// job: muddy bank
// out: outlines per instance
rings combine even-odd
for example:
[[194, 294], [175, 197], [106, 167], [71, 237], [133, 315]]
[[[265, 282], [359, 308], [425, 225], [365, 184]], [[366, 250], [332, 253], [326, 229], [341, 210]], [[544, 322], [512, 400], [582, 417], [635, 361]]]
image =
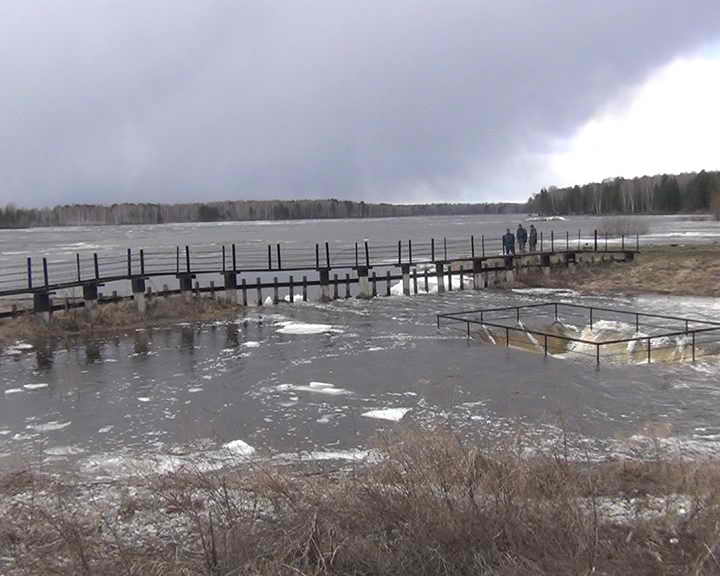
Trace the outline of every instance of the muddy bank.
[[630, 295], [645, 293], [652, 293], [685, 296], [720, 297], [720, 244], [710, 246], [668, 246], [644, 248], [634, 263], [615, 263], [577, 268], [575, 273], [571, 274], [554, 272], [548, 276], [534, 272], [520, 278], [516, 284], [520, 287], [569, 288], [585, 294], [615, 294], [620, 293]]

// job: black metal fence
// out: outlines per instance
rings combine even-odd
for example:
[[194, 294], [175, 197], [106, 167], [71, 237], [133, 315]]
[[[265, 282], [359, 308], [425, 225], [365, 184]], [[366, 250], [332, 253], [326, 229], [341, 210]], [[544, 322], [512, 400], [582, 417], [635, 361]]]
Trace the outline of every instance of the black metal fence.
[[[598, 367], [602, 360], [643, 361], [650, 363], [663, 351], [673, 351], [671, 355], [664, 355], [663, 359], [695, 361], [698, 357], [720, 354], [720, 322], [629, 310], [599, 307], [560, 302], [547, 302], [534, 304], [472, 310], [437, 315], [437, 327], [441, 327], [441, 321], [463, 324], [467, 338], [473, 337], [473, 330], [478, 331], [492, 342], [510, 347], [515, 337], [515, 346], [543, 352], [546, 357], [552, 352], [592, 357]], [[618, 337], [618, 332], [634, 330], [631, 336]], [[575, 330], [577, 335], [570, 335]]]

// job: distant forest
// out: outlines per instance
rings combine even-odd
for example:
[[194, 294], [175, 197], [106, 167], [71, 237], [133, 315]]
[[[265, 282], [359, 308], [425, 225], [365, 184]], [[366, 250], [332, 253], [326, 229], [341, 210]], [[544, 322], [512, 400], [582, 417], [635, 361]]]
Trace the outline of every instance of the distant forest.
[[622, 178], [608, 179], [602, 182], [570, 187], [543, 189], [528, 200], [527, 207], [528, 212], [547, 215], [588, 214], [599, 215], [618, 214], [676, 213], [681, 212], [712, 212], [720, 216], [720, 172], [710, 172], [702, 171], [698, 173], [687, 173], [676, 175], [667, 174], [626, 179]]
[[235, 221], [394, 217], [436, 215], [459, 215], [521, 213], [527, 208], [523, 203], [454, 204], [450, 203], [405, 205], [381, 203], [376, 204], [370, 203], [328, 199], [324, 200], [257, 201], [251, 200], [178, 204], [125, 203], [109, 205], [66, 205], [40, 209], [24, 209], [9, 205], [0, 209], [0, 228], [46, 226], [91, 225], [156, 224], [167, 223]]
[[563, 188], [549, 187], [530, 197], [527, 203], [491, 203], [463, 204], [455, 203], [409, 204], [370, 203], [331, 199], [313, 200], [246, 200], [181, 204], [127, 203], [108, 205], [77, 204], [38, 209], [19, 208], [11, 204], [0, 208], [0, 228], [47, 226], [148, 224], [195, 222], [401, 217], [416, 216], [532, 213], [547, 215], [590, 214], [594, 215], [696, 212], [714, 212], [720, 219], [720, 172], [702, 171], [693, 173], [608, 179], [602, 182]]

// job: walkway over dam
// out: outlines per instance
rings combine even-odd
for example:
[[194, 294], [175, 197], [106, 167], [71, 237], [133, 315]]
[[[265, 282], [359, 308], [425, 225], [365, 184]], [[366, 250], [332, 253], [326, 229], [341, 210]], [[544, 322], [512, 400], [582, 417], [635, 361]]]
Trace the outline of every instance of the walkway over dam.
[[[7, 302], [33, 297], [32, 312], [48, 314], [54, 310], [82, 307], [90, 309], [97, 304], [128, 298], [136, 301], [140, 310], [144, 313], [147, 297], [223, 292], [227, 301], [245, 305], [263, 303], [263, 291], [272, 291], [272, 301], [276, 303], [282, 298], [290, 302], [297, 298], [308, 299], [308, 286], [318, 293], [321, 300], [352, 296], [351, 285], [358, 297], [369, 298], [377, 295], [377, 282], [385, 282], [385, 294], [390, 295], [392, 282], [401, 281], [404, 295], [430, 291], [430, 283], [439, 292], [456, 289], [464, 290], [470, 274], [473, 289], [511, 286], [516, 276], [535, 270], [548, 274], [553, 268], [572, 271], [577, 266], [613, 261], [630, 262], [639, 251], [639, 237], [601, 235], [596, 231], [584, 236], [579, 230], [577, 237], [540, 234], [535, 251], [518, 251], [504, 256], [500, 238], [487, 239], [483, 235], [464, 238], [399, 241], [395, 244], [378, 245], [367, 240], [350, 244], [324, 242], [302, 247], [289, 243], [267, 244], [248, 243], [201, 247], [177, 246], [171, 248], [131, 249], [115, 254], [77, 253], [74, 259], [58, 260], [41, 255], [27, 258], [24, 262], [0, 268], [0, 297]], [[178, 288], [170, 288], [167, 283], [153, 290], [152, 281], [174, 279]], [[11, 310], [0, 312], [0, 318], [26, 312], [13, 303]], [[111, 296], [103, 295], [100, 288], [112, 289]]]

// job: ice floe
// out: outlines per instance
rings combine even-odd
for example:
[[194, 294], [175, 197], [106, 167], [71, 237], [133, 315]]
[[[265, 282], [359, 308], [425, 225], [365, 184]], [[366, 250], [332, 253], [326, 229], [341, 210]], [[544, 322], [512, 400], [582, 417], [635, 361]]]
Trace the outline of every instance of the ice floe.
[[328, 333], [342, 333], [343, 330], [328, 324], [317, 324], [292, 321], [277, 322], [276, 326], [280, 326], [277, 330], [278, 333], [290, 335], [308, 335]]
[[28, 425], [27, 428], [33, 430], [37, 432], [41, 432], [56, 431], [66, 428], [71, 425], [71, 421], [65, 422], [50, 421], [44, 424], [32, 425]]
[[399, 422], [413, 408], [386, 408], [384, 409], [378, 409], [369, 411], [361, 414], [363, 416], [369, 418], [379, 419]]
[[282, 384], [275, 387], [276, 390], [280, 391], [307, 392], [330, 395], [339, 395], [352, 394], [349, 390], [337, 387], [333, 384], [320, 382], [311, 382], [307, 385]]
[[36, 383], [32, 384], [26, 384], [22, 387], [28, 390], [34, 390], [43, 389], [48, 387], [48, 383]]
[[12, 388], [10, 389], [6, 389], [3, 393], [7, 395], [12, 394], [19, 393], [23, 391], [22, 388]]

